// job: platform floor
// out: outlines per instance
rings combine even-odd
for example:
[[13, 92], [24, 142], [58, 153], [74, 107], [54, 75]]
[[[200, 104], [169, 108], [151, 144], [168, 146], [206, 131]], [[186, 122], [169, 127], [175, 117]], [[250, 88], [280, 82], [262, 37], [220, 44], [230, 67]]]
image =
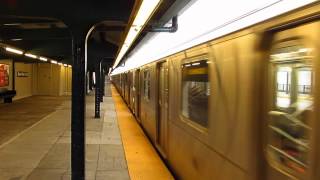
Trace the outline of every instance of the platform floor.
[[[110, 86], [107, 86], [101, 113], [102, 117], [99, 119], [94, 119], [94, 95], [87, 96], [86, 117], [86, 179], [90, 180], [123, 179], [172, 179], [169, 172], [163, 164], [153, 148], [146, 141], [144, 150], [135, 138], [129, 138], [131, 129], [135, 133], [135, 129], [130, 127], [132, 123], [136, 123], [132, 117], [130, 117], [128, 109], [123, 108], [119, 109], [122, 105], [118, 95], [113, 91], [113, 99], [111, 96]], [[65, 98], [53, 111], [47, 111], [43, 117], [27, 127], [17, 130], [15, 135], [9, 137], [0, 144], [0, 180], [20, 180], [24, 179], [33, 180], [53, 180], [70, 179], [71, 175], [70, 170], [70, 158], [71, 154], [70, 147], [71, 137], [70, 126], [70, 115], [71, 107], [69, 98]], [[15, 103], [12, 104], [0, 106], [0, 111], [4, 108], [10, 109], [10, 106], [15, 106]], [[24, 117], [17, 113], [17, 117], [22, 121]], [[156, 162], [163, 165], [156, 166], [153, 159], [157, 159]], [[118, 118], [120, 123], [121, 136], [118, 125]], [[15, 110], [17, 111], [26, 107], [22, 106]], [[31, 100], [29, 106], [34, 106]], [[4, 129], [0, 126], [0, 133]], [[148, 156], [142, 157], [143, 153]], [[124, 149], [129, 152], [124, 153]], [[122, 123], [126, 121], [131, 123]]]
[[127, 161], [130, 176], [132, 180], [169, 180], [174, 179], [169, 171], [144, 133], [142, 129], [138, 124], [135, 118], [132, 114], [119, 94], [113, 86], [112, 89], [112, 95], [115, 103], [118, 120], [119, 125], [123, 144]]
[[64, 96], [60, 97], [40, 96], [34, 96], [14, 101], [14, 103], [10, 104], [0, 104], [0, 145], [7, 141], [18, 134], [25, 129], [31, 126], [49, 114], [55, 111], [57, 107], [61, 105], [62, 103], [71, 98]]

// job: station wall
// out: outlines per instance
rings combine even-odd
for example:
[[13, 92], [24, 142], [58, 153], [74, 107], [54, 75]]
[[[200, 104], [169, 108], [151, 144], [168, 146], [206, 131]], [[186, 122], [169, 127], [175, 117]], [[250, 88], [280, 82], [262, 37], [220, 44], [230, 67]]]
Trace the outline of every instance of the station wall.
[[14, 97], [14, 101], [15, 100], [31, 96], [33, 95], [32, 84], [33, 81], [32, 76], [33, 73], [32, 68], [32, 64], [19, 63], [15, 63], [15, 89], [17, 93], [18, 94]]
[[72, 80], [71, 82], [72, 76], [72, 69], [67, 67], [62, 67], [60, 71], [60, 84], [59, 88], [60, 87], [59, 93], [60, 97], [62, 95], [71, 95], [71, 89], [72, 83], [71, 85]]
[[[43, 95], [56, 96], [71, 95], [71, 83], [72, 71], [71, 67], [67, 67], [55, 64], [45, 63], [32, 63], [14, 62], [15, 71], [13, 71], [13, 61], [9, 59], [0, 60], [0, 64], [4, 64], [9, 65], [9, 85], [4, 87], [0, 87], [1, 91], [6, 89], [10, 90], [15, 89], [17, 93], [13, 100], [16, 100], [34, 95]], [[15, 77], [13, 81], [13, 76]], [[2, 102], [1, 98], [0, 102]]]
[[72, 73], [70, 67], [65, 67], [60, 65], [44, 63], [38, 63], [40, 64], [35, 64], [34, 71], [35, 71], [34, 80], [33, 87], [34, 85], [34, 94], [37, 95], [49, 95], [54, 96], [71, 95], [71, 77]]

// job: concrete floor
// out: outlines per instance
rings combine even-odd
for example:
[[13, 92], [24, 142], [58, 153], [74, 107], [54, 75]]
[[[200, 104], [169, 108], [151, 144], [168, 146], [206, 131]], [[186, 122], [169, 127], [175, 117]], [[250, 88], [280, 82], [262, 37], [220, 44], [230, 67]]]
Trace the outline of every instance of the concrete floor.
[[51, 113], [55, 111], [57, 107], [61, 105], [62, 103], [70, 98], [65, 96], [63, 97], [38, 96], [37, 96], [30, 97], [18, 100], [11, 104], [0, 104], [0, 128], [1, 126], [0, 135], [0, 145], [7, 141], [18, 134], [25, 129], [31, 126]]
[[[66, 180], [71, 179], [71, 169], [70, 165], [71, 153], [71, 144], [70, 119], [71, 109], [70, 98], [56, 98], [42, 99], [41, 103], [37, 103], [31, 98], [45, 98], [43, 97], [31, 97], [30, 99], [26, 99], [24, 104], [17, 101], [12, 104], [0, 105], [1, 121], [8, 123], [1, 124], [1, 133], [15, 128], [14, 135], [2, 133], [4, 138], [0, 147], [0, 180]], [[162, 180], [174, 179], [147, 138], [118, 93], [107, 84], [105, 94], [104, 101], [101, 105], [102, 109], [100, 119], [94, 119], [94, 95], [88, 95], [86, 100], [86, 180], [126, 180], [131, 178], [133, 180], [142, 180], [157, 179]], [[52, 106], [48, 104], [52, 102]], [[11, 117], [7, 119], [3, 117]]]
[[[64, 99], [62, 103], [51, 112], [48, 110], [46, 115], [35, 123], [23, 131], [24, 128], [20, 128], [17, 132], [15, 136], [11, 136], [10, 139], [0, 145], [0, 180], [20, 180], [24, 179], [33, 180], [53, 180], [70, 179], [71, 175], [70, 170], [70, 113], [71, 109], [70, 100]], [[129, 179], [128, 171], [116, 117], [114, 103], [110, 94], [110, 89], [107, 88], [106, 95], [102, 104], [102, 117], [99, 119], [93, 119], [94, 111], [94, 96], [87, 96], [86, 129], [86, 179], [90, 180], [121, 179]], [[0, 111], [4, 108], [9, 108], [15, 104], [0, 106]], [[23, 122], [24, 116], [17, 114], [17, 117]], [[26, 107], [21, 105], [20, 108]], [[39, 108], [37, 111], [42, 112]]]

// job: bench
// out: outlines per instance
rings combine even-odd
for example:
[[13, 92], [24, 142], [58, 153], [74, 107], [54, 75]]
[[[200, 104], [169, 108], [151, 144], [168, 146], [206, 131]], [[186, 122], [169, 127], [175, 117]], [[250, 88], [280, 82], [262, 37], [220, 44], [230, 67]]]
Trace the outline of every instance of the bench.
[[14, 90], [8, 90], [0, 92], [0, 98], [3, 98], [4, 99], [4, 103], [12, 103], [12, 98], [16, 95], [16, 91]]

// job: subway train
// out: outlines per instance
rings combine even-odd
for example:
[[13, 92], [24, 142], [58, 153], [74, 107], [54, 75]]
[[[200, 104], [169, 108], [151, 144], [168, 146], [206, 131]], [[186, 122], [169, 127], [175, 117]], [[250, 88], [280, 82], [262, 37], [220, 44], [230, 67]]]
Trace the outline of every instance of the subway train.
[[320, 127], [320, 12], [320, 3], [314, 3], [215, 39], [209, 39], [204, 43], [195, 46], [175, 53], [142, 66], [119, 74], [113, 74], [111, 78], [114, 85], [123, 98], [152, 143], [177, 179], [250, 180], [289, 180], [293, 179], [306, 180], [320, 180], [320, 130], [315, 127]]

